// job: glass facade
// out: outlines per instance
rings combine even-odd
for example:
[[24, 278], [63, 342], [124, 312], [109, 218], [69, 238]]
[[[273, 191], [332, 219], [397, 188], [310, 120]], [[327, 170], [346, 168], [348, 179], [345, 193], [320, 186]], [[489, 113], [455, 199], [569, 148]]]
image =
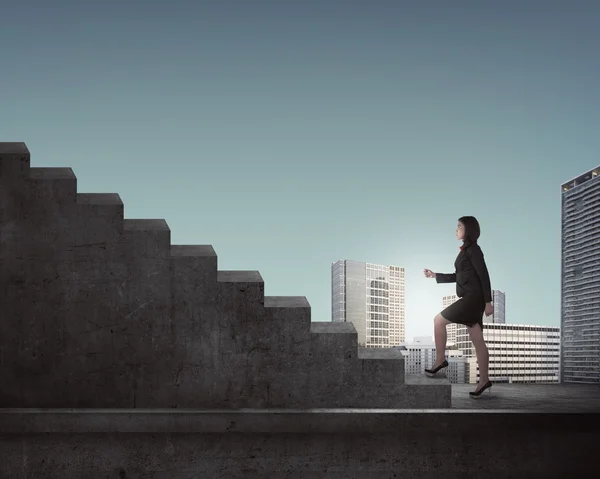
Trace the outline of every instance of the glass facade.
[[358, 333], [358, 342], [360, 347], [386, 347], [398, 345], [404, 341], [405, 331], [405, 273], [402, 267], [378, 265], [347, 260], [341, 260], [332, 264], [332, 321], [348, 321], [353, 323]]
[[491, 322], [495, 324], [506, 324], [505, 307], [505, 294], [498, 290], [492, 290], [493, 298], [492, 300], [494, 308], [494, 312], [492, 316], [488, 317], [484, 316], [484, 322], [486, 323]]
[[345, 262], [339, 261], [332, 265], [332, 322], [343, 322], [345, 319], [345, 297], [346, 293], [345, 288]]
[[562, 229], [561, 292], [561, 382], [584, 383], [600, 383], [600, 177], [600, 166], [562, 185], [561, 225]]
[[366, 339], [366, 324], [367, 314], [366, 291], [366, 264], [353, 261], [345, 261], [345, 271], [346, 275], [344, 279], [346, 292], [345, 299], [346, 304], [344, 309], [345, 313], [344, 321], [352, 322], [357, 331], [359, 346], [364, 346]]

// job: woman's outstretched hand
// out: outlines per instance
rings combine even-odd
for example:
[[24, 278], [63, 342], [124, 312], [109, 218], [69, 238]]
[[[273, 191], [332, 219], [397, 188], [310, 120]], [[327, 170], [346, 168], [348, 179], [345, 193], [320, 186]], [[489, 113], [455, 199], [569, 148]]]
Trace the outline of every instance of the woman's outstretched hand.
[[425, 277], [430, 278], [435, 278], [437, 274], [428, 269], [424, 269], [424, 271]]
[[490, 303], [486, 303], [485, 310], [485, 315], [488, 316], [492, 315], [494, 311], [493, 305], [490, 301]]

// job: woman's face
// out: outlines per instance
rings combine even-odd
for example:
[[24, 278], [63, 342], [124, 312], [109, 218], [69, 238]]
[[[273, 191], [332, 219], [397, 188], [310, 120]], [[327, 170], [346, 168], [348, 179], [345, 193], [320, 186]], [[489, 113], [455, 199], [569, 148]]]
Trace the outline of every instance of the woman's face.
[[458, 240], [463, 240], [465, 236], [465, 228], [463, 223], [459, 221], [457, 225], [456, 234], [457, 241]]

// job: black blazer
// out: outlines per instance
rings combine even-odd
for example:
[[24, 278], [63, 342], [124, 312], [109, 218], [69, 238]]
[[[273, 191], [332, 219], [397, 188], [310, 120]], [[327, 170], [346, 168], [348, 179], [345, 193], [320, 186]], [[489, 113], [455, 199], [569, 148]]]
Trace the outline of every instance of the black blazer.
[[436, 273], [436, 279], [437, 283], [451, 283], [456, 282], [456, 290], [457, 296], [461, 298], [467, 294], [483, 296], [486, 303], [492, 302], [492, 294], [490, 280], [488, 270], [485, 263], [483, 252], [477, 243], [473, 243], [463, 246], [463, 250], [459, 254], [454, 262], [455, 269], [455, 273], [448, 274], [442, 273]]

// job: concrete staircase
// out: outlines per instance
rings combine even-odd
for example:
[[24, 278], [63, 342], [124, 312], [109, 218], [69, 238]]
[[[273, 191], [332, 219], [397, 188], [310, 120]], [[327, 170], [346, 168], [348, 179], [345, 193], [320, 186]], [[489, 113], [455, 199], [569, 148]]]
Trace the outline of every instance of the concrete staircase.
[[264, 297], [264, 281], [258, 271], [218, 271], [215, 249], [207, 245], [171, 245], [169, 228], [164, 219], [124, 219], [124, 206], [118, 194], [77, 194], [77, 180], [71, 168], [31, 168], [29, 151], [24, 143], [0, 143], [0, 322], [1, 374], [0, 408], [448, 408], [451, 404], [450, 384], [405, 381], [403, 357], [395, 350], [358, 348], [356, 330], [351, 323], [311, 322], [310, 306], [305, 297]]
[[591, 477], [598, 467], [592, 463], [598, 428], [597, 415], [539, 414], [529, 411], [474, 411], [451, 409], [451, 388], [448, 382], [404, 377], [404, 359], [394, 350], [358, 348], [356, 331], [351, 323], [311, 322], [310, 306], [304, 297], [264, 297], [264, 282], [258, 271], [219, 271], [213, 246], [171, 245], [169, 227], [163, 219], [124, 219], [123, 203], [117, 194], [77, 194], [76, 178], [71, 168], [31, 168], [29, 151], [23, 143], [0, 143], [0, 478], [67, 479], [73, 478], [160, 479], [242, 477], [289, 478], [362, 478]]

